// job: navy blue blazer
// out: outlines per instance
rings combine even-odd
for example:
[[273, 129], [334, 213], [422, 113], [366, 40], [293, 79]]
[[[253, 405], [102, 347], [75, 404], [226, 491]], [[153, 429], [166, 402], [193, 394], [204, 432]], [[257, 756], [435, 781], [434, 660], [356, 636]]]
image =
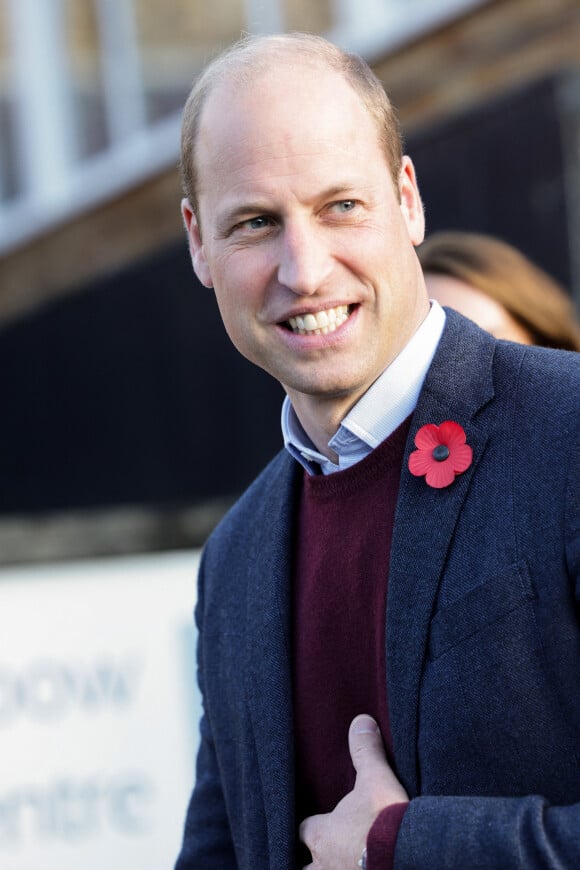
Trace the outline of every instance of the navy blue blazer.
[[[397, 839], [394, 868], [470, 868], [580, 868], [580, 608], [579, 437], [580, 355], [499, 342], [449, 310], [445, 329], [414, 413], [402, 471], [390, 562], [386, 627], [387, 682], [396, 771], [411, 799]], [[293, 813], [293, 729], [291, 699], [291, 612], [292, 533], [302, 468], [282, 450], [228, 514], [208, 541], [202, 560], [196, 616], [199, 631], [198, 673], [204, 704], [196, 780], [176, 870], [294, 870], [297, 820]], [[436, 490], [408, 472], [407, 458], [419, 427], [450, 419], [462, 424], [473, 449], [473, 464], [446, 489]]]

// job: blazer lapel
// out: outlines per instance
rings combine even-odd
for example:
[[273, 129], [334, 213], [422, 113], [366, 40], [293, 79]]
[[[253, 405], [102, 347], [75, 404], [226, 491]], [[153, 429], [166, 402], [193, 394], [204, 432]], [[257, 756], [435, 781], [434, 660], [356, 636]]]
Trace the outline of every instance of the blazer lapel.
[[[469, 489], [472, 477], [485, 448], [487, 433], [476, 423], [476, 413], [493, 398], [491, 369], [494, 341], [453, 312], [447, 311], [446, 326], [438, 349], [426, 379], [412, 422], [403, 465], [393, 536], [389, 575], [386, 634], [387, 666], [387, 683], [393, 743], [398, 775], [411, 798], [419, 793], [420, 786], [416, 753], [420, 680], [426, 651], [431, 614], [449, 546], [462, 505]], [[415, 448], [414, 437], [420, 427], [427, 423], [439, 424], [449, 418], [463, 426], [473, 453], [472, 465], [448, 487], [440, 490], [429, 487], [424, 479], [411, 476], [407, 466], [408, 455]]]
[[270, 862], [270, 866], [285, 870], [292, 867], [295, 827], [293, 814], [294, 774], [291, 662], [291, 561], [289, 557], [292, 551], [294, 506], [298, 477], [294, 462], [289, 455], [282, 457], [277, 474], [269, 476], [269, 488], [252, 521], [252, 540], [249, 547], [254, 556], [248, 590], [248, 604], [246, 616], [246, 693], [250, 710], [266, 817]]

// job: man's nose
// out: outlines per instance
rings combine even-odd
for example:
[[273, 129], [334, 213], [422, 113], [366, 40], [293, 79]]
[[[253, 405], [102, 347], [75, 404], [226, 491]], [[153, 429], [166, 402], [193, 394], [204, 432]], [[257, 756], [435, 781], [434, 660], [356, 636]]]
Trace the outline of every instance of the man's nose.
[[277, 277], [279, 282], [296, 294], [308, 296], [315, 294], [329, 277], [332, 267], [332, 259], [328, 246], [328, 240], [321, 238], [321, 233], [310, 227], [301, 226], [297, 227], [286, 228], [281, 239], [281, 246]]

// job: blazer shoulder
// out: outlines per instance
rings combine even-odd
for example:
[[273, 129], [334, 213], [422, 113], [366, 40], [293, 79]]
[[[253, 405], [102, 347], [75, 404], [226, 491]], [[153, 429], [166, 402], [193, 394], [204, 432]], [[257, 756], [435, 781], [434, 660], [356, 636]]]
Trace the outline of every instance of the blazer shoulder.
[[503, 383], [512, 390], [517, 389], [520, 406], [528, 404], [531, 411], [555, 413], [570, 412], [577, 415], [580, 413], [580, 353], [533, 346], [518, 345], [510, 342], [498, 341], [494, 357], [494, 371], [496, 383]]

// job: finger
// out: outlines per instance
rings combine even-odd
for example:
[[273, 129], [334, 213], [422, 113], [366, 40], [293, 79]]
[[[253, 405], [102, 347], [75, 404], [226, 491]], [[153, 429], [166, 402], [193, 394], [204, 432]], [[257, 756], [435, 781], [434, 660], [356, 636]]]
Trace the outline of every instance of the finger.
[[369, 769], [376, 771], [379, 764], [387, 765], [386, 755], [379, 727], [374, 719], [370, 715], [363, 714], [356, 717], [351, 724], [349, 731], [349, 748], [354, 768], [358, 775]]
[[320, 826], [321, 815], [313, 815], [315, 816], [308, 817], [301, 822], [299, 826], [299, 840], [308, 846], [308, 842], [312, 843], [312, 840]]
[[299, 857], [304, 861], [311, 857], [312, 861], [302, 868], [302, 870], [314, 870], [314, 856], [315, 844], [320, 834], [320, 827], [323, 816], [317, 815], [305, 818], [299, 826], [299, 839], [303, 846], [299, 848], [302, 853]]

